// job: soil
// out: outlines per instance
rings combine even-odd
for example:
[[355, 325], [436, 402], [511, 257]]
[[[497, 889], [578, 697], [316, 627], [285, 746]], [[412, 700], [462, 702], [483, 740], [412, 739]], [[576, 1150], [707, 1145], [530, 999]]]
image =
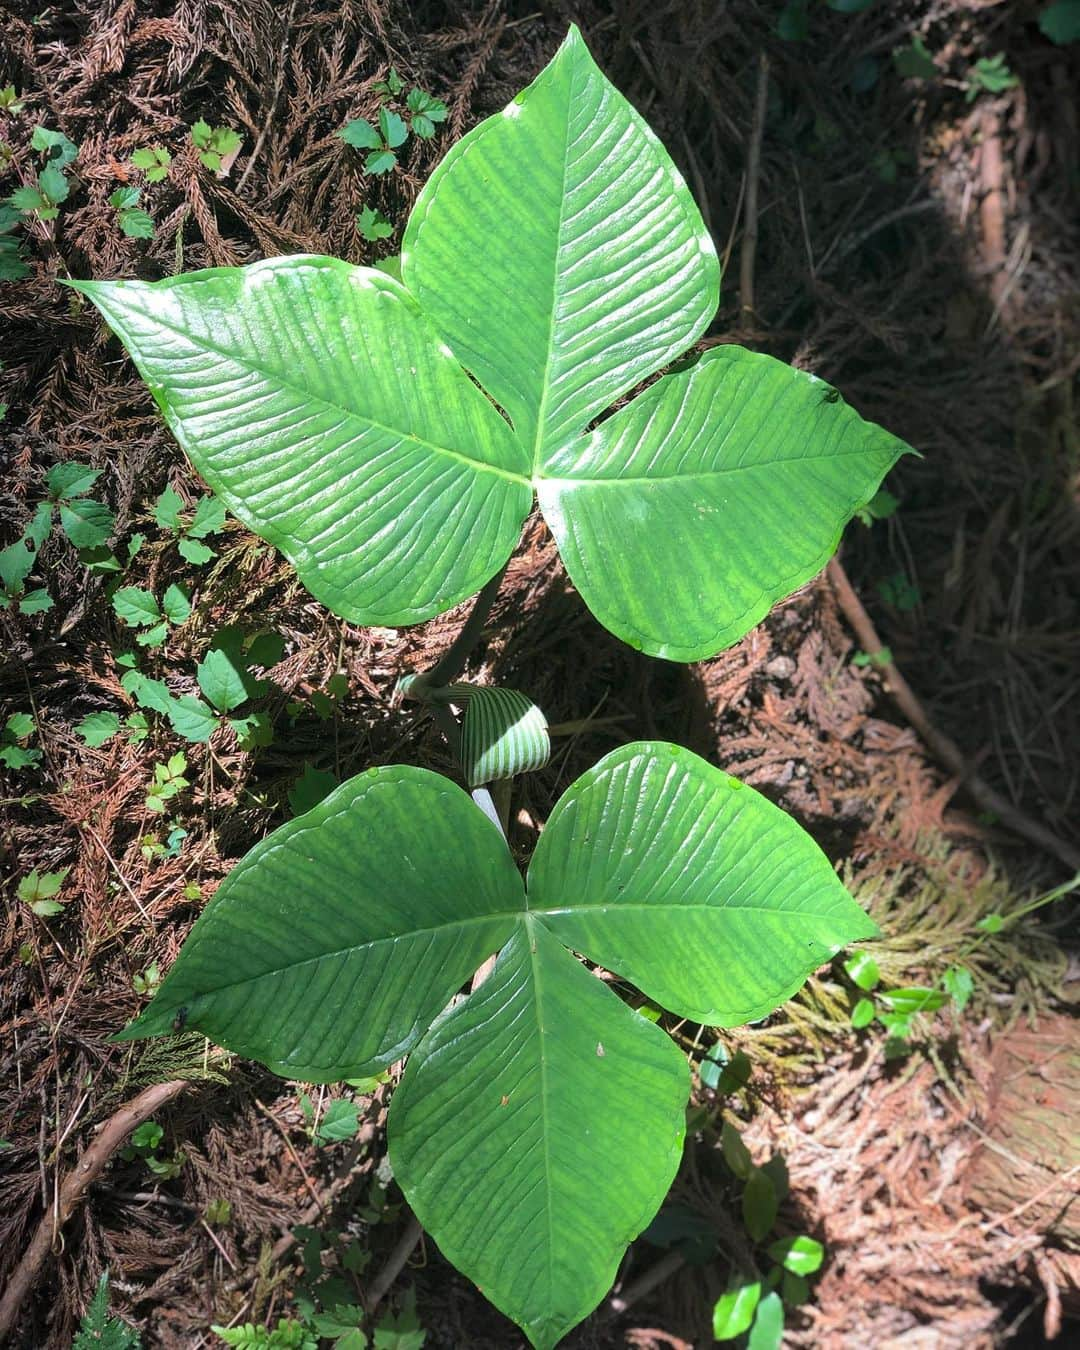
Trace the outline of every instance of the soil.
[[[395, 760], [455, 772], [436, 727], [394, 693], [400, 674], [430, 665], [459, 629], [465, 608], [412, 630], [358, 629], [309, 600], [282, 559], [230, 521], [211, 565], [189, 568], [153, 520], [153, 504], [167, 483], [192, 503], [201, 489], [117, 344], [57, 277], [144, 277], [304, 250], [367, 263], [395, 253], [412, 200], [449, 143], [530, 81], [575, 20], [603, 68], [657, 129], [693, 189], [729, 268], [710, 341], [739, 341], [817, 372], [919, 451], [889, 477], [900, 508], [888, 519], [847, 529], [841, 557], [856, 590], [932, 721], [1011, 807], [1080, 849], [1080, 345], [1080, 45], [1052, 45], [1024, 0], [884, 0], [855, 15], [812, 6], [803, 42], [778, 37], [777, 6], [745, 0], [410, 4], [393, 1], [66, 0], [46, 7], [0, 0], [0, 86], [14, 82], [25, 107], [1, 113], [0, 193], [13, 191], [32, 164], [32, 128], [61, 128], [80, 148], [69, 202], [27, 240], [28, 277], [0, 285], [2, 384], [0, 531], [17, 538], [52, 463], [75, 458], [104, 470], [95, 491], [116, 510], [118, 539], [147, 534], [124, 582], [157, 590], [179, 576], [193, 587], [194, 615], [148, 663], [175, 692], [194, 692], [194, 665], [222, 625], [281, 633], [286, 654], [272, 670], [275, 743], [258, 751], [185, 745], [188, 783], [167, 819], [188, 832], [169, 857], [166, 825], [144, 805], [155, 766], [181, 747], [166, 727], [88, 748], [72, 728], [93, 710], [130, 711], [114, 652], [126, 644], [100, 575], [86, 571], [56, 530], [41, 554], [54, 608], [30, 617], [1, 611], [0, 703], [33, 713], [42, 766], [3, 776], [0, 869], [6, 894], [0, 998], [0, 1278], [6, 1280], [80, 1157], [118, 1106], [155, 1081], [189, 1082], [156, 1116], [179, 1174], [155, 1178], [142, 1159], [115, 1158], [76, 1208], [23, 1304], [13, 1345], [64, 1348], [106, 1266], [116, 1307], [155, 1348], [211, 1345], [210, 1324], [274, 1319], [288, 1311], [298, 1277], [297, 1222], [356, 1239], [370, 1262], [354, 1279], [357, 1300], [406, 1229], [399, 1195], [383, 1185], [385, 1089], [362, 1099], [358, 1139], [316, 1149], [307, 1136], [298, 1087], [185, 1036], [132, 1049], [108, 1041], [143, 1002], [132, 979], [173, 959], [197, 914], [238, 857], [286, 816], [288, 792], [308, 763], [340, 776]], [[789, 1318], [788, 1344], [822, 1347], [996, 1346], [1054, 1333], [1067, 1313], [1069, 1235], [1038, 1205], [1022, 1158], [987, 1186], [978, 1151], [995, 1131], [1007, 1037], [1044, 1018], [1062, 1044], [1077, 995], [1076, 937], [1059, 905], [982, 940], [974, 923], [1064, 879], [1060, 861], [982, 810], [955, 773], [941, 769], [890, 696], [887, 671], [864, 662], [828, 579], [818, 578], [717, 659], [686, 668], [639, 656], [604, 633], [576, 597], [540, 518], [529, 521], [469, 675], [526, 689], [563, 733], [547, 768], [515, 784], [512, 845], [526, 856], [560, 790], [626, 738], [663, 737], [689, 746], [765, 792], [811, 830], [887, 930], [880, 963], [891, 981], [932, 983], [961, 958], [976, 976], [969, 1007], [927, 1019], [912, 1055], [887, 1060], [882, 1037], [850, 1030], [850, 981], [827, 969], [767, 1024], [722, 1036], [755, 1064], [750, 1088], [724, 1101], [698, 1083], [696, 1128], [671, 1201], [705, 1218], [719, 1246], [699, 1265], [636, 1242], [609, 1303], [565, 1341], [570, 1348], [708, 1346], [712, 1303], [747, 1250], [716, 1139], [723, 1112], [740, 1122], [756, 1158], [781, 1150], [793, 1184], [780, 1224], [821, 1236], [829, 1256], [810, 1303]], [[429, 1347], [518, 1348], [521, 1336], [422, 1240], [392, 1289], [395, 1304], [412, 1285]], [[371, 179], [335, 132], [349, 117], [374, 116], [389, 67], [447, 102], [449, 119], [432, 141], [408, 140], [399, 171]], [[760, 59], [768, 60], [752, 302], [740, 274], [750, 142]], [[45, 924], [15, 897], [15, 882], [33, 869], [69, 868], [63, 914]], [[219, 175], [201, 166], [187, 129], [200, 117], [243, 133], [241, 152]], [[154, 239], [125, 238], [107, 196], [128, 181], [142, 186]], [[133, 150], [157, 143], [172, 149], [169, 176], [150, 187], [129, 166]], [[891, 56], [918, 36], [936, 58], [934, 79], [902, 78]], [[972, 96], [972, 66], [1002, 51], [1016, 84]], [[379, 207], [396, 233], [368, 244], [354, 226], [361, 203]], [[667, 1023], [697, 1059], [718, 1033]], [[1040, 1187], [1076, 1193], [1075, 1152]], [[341, 670], [349, 690], [328, 707], [315, 698]]]

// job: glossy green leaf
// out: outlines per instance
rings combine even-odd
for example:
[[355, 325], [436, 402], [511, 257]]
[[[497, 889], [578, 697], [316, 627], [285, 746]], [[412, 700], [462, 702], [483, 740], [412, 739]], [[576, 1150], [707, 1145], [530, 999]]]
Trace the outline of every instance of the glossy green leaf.
[[720, 1341], [733, 1339], [748, 1330], [752, 1323], [761, 1295], [761, 1285], [759, 1280], [751, 1280], [733, 1271], [726, 1291], [714, 1306], [713, 1319], [713, 1333], [716, 1340]]
[[711, 240], [688, 189], [652, 130], [599, 70], [574, 27], [551, 62], [501, 113], [483, 122], [451, 148], [429, 179], [408, 222], [401, 252], [403, 278], [460, 359], [508, 413], [534, 470], [622, 394], [689, 346], [704, 330], [718, 303], [719, 267]]
[[247, 699], [248, 693], [242, 670], [228, 651], [212, 648], [197, 668], [197, 679], [201, 690], [212, 705], [222, 713], [229, 712]]
[[461, 762], [467, 783], [471, 786], [508, 778], [540, 768], [549, 761], [551, 748], [547, 721], [542, 711], [524, 694], [517, 690], [498, 687], [457, 684], [449, 687], [449, 692], [465, 705], [461, 731]]
[[766, 1016], [849, 941], [877, 935], [877, 927], [849, 895], [818, 846], [790, 817], [755, 791], [686, 750], [658, 741], [620, 747], [579, 778], [555, 805], [529, 867], [530, 909], [548, 911], [550, 927], [567, 945], [630, 980], [657, 1003], [675, 1013], [709, 1025], [730, 1027]]
[[[892, 435], [862, 420], [826, 383], [764, 355], [725, 345], [714, 348], [689, 368], [661, 379], [586, 437], [547, 457], [538, 486], [539, 501], [572, 581], [600, 622], [629, 644], [670, 660], [690, 661], [706, 657], [737, 640], [766, 614], [774, 603], [817, 573], [835, 550], [842, 527], [875, 492], [881, 479], [906, 447]], [[620, 546], [630, 536], [643, 540], [640, 548]]]
[[775, 1292], [769, 1292], [758, 1304], [747, 1344], [747, 1350], [779, 1350], [782, 1345], [784, 1321], [784, 1309], [780, 1295]]
[[768, 1248], [768, 1255], [783, 1266], [785, 1270], [803, 1276], [815, 1273], [820, 1269], [824, 1258], [824, 1247], [820, 1242], [806, 1235], [799, 1235], [776, 1240]]
[[858, 999], [852, 1008], [850, 1020], [853, 1029], [862, 1029], [868, 1026], [873, 1021], [875, 1014], [875, 1005], [871, 999], [863, 997]]
[[[535, 492], [574, 583], [599, 620], [624, 640], [654, 655], [693, 661], [732, 643], [827, 561], [847, 520], [873, 498], [884, 473], [906, 446], [854, 414], [827, 385], [768, 358], [725, 346], [658, 382], [588, 434], [587, 425], [699, 338], [717, 307], [719, 268], [712, 241], [682, 178], [653, 132], [597, 68], [576, 28], [529, 88], [451, 148], [423, 190], [405, 230], [399, 285], [383, 270], [358, 269], [330, 258], [284, 258], [163, 280], [79, 283], [123, 340], [191, 460], [241, 520], [284, 552], [314, 595], [347, 620], [404, 624], [429, 618], [479, 589], [510, 554]], [[354, 120], [339, 134], [365, 149], [368, 172], [389, 172], [407, 128], [398, 115], [383, 107], [379, 128]], [[439, 102], [413, 90], [410, 113], [433, 129]], [[212, 556], [184, 539], [180, 551], [193, 563]], [[463, 365], [505, 412], [514, 430], [462, 370]]]
[[315, 1083], [372, 1073], [404, 1055], [484, 958], [508, 938], [525, 903], [520, 878], [498, 832], [461, 789], [426, 769], [393, 766], [371, 770], [345, 783], [314, 808], [259, 843], [227, 877], [196, 926], [153, 1002], [122, 1035], [127, 1038], [167, 1033], [180, 1007], [187, 1008], [186, 1025], [229, 1048], [261, 1061], [285, 1076]]
[[[683, 1057], [654, 1023], [632, 1011], [563, 947], [576, 917], [586, 924], [590, 956], [608, 924], [620, 944], [626, 915], [654, 903], [660, 920], [650, 957], [664, 987], [678, 992], [696, 977], [706, 981], [697, 1003], [713, 1007], [712, 981], [732, 981], [737, 1007], [751, 996], [773, 1007], [796, 972], [818, 962], [821, 949], [873, 929], [818, 853], [805, 853], [800, 832], [781, 812], [695, 757], [663, 743], [624, 747], [571, 787], [553, 813], [530, 872], [528, 897], [501, 834], [460, 789], [427, 770], [388, 766], [354, 778], [260, 843], [221, 885], [156, 996], [123, 1038], [167, 1033], [181, 1011], [187, 1026], [290, 1077], [321, 1082], [370, 1074], [413, 1050], [390, 1115], [389, 1142], [395, 1173], [410, 1203], [448, 1255], [542, 1346], [550, 1345], [593, 1307], [609, 1284], [625, 1244], [648, 1223], [674, 1172], [681, 1146], [689, 1073]], [[772, 1170], [748, 1171], [746, 1222], [763, 1235], [774, 1219], [778, 1194]], [[494, 971], [478, 990], [434, 1020], [487, 954], [503, 948]], [[700, 909], [740, 909], [734, 929], [697, 928]], [[641, 870], [643, 891], [618, 902], [623, 863], [628, 877]], [[672, 973], [703, 938], [715, 954]], [[582, 872], [580, 824], [594, 833], [582, 857], [602, 861]], [[810, 942], [814, 957], [786, 952]], [[628, 807], [639, 815], [633, 830], [625, 828]], [[755, 970], [748, 995], [741, 970]]]
[[771, 1229], [777, 1217], [778, 1201], [771, 1177], [761, 1169], [754, 1169], [747, 1181], [743, 1191], [741, 1206], [743, 1221], [749, 1236], [756, 1242], [762, 1241]]
[[517, 929], [481, 988], [444, 1017], [414, 1052], [392, 1103], [388, 1132], [393, 1170], [419, 1220], [429, 1227], [447, 1258], [464, 1268], [492, 1302], [525, 1329], [535, 1347], [546, 1350], [592, 1310], [611, 1284], [626, 1245], [648, 1224], [670, 1185], [680, 1158], [689, 1080], [686, 1062], [665, 1033], [630, 1010], [556, 941], [543, 922], [529, 918]]
[[313, 594], [345, 618], [368, 623], [413, 623], [440, 612], [477, 591], [513, 549], [531, 501], [527, 458], [506, 423], [440, 344], [408, 291], [384, 273], [323, 257], [276, 258], [241, 269], [210, 269], [152, 283], [130, 281], [74, 283], [98, 306], [125, 344], [157, 399], [168, 424], [205, 479], [237, 518], [282, 550]]

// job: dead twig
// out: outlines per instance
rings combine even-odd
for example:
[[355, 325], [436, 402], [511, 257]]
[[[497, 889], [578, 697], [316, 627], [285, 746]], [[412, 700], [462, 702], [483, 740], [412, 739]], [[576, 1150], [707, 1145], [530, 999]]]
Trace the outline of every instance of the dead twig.
[[105, 1122], [98, 1135], [60, 1185], [55, 1205], [41, 1220], [35, 1233], [0, 1300], [0, 1342], [11, 1333], [23, 1302], [33, 1286], [58, 1234], [82, 1200], [88, 1188], [102, 1173], [116, 1151], [136, 1127], [179, 1094], [187, 1085], [187, 1080], [171, 1080], [148, 1088], [122, 1107]]
[[[1002, 825], [1056, 857], [1072, 870], [1080, 869], [1080, 850], [1022, 812], [981, 778], [974, 770], [957, 744], [933, 725], [915, 694], [891, 659], [880, 664], [886, 688], [901, 711], [939, 762], [958, 778], [980, 808], [995, 815]], [[838, 558], [834, 558], [828, 563], [827, 573], [841, 608], [864, 650], [871, 654], [883, 651], [883, 645], [870, 618], [853, 588]]]

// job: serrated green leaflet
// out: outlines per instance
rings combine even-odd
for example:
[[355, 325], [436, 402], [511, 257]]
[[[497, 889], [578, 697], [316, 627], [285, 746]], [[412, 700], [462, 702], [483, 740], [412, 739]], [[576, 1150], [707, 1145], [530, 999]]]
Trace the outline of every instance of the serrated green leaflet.
[[[605, 965], [683, 1015], [763, 1016], [841, 945], [876, 931], [808, 838], [774, 806], [688, 752], [661, 742], [626, 745], [576, 782], [555, 807], [524, 884], [495, 825], [450, 781], [421, 768], [381, 767], [351, 780], [258, 845], [223, 883], [151, 1004], [122, 1037], [165, 1034], [182, 1008], [187, 1026], [290, 1077], [320, 1082], [369, 1074], [413, 1051], [389, 1120], [394, 1174], [436, 1242], [541, 1347], [551, 1346], [604, 1295], [624, 1246], [651, 1219], [678, 1164], [689, 1075], [680, 1053], [569, 954], [567, 946]], [[489, 953], [503, 953], [485, 984], [435, 1022], [437, 1015]]]
[[502, 113], [482, 123], [448, 151], [418, 199], [403, 238], [400, 284], [385, 272], [314, 257], [279, 258], [240, 269], [215, 269], [157, 282], [75, 283], [94, 301], [125, 344], [195, 465], [238, 518], [286, 553], [313, 594], [341, 616], [362, 623], [409, 623], [432, 617], [478, 590], [508, 558], [536, 493], [574, 583], [601, 623], [647, 653], [686, 661], [708, 656], [741, 637], [776, 601], [821, 569], [850, 517], [869, 500], [905, 445], [857, 417], [828, 387], [778, 363], [728, 346], [648, 389], [589, 435], [588, 424], [701, 337], [717, 306], [719, 267], [712, 241], [684, 182], [655, 134], [598, 69], [574, 28], [550, 64]]
[[628, 1009], [563, 948], [539, 919], [527, 918], [516, 930], [484, 985], [437, 1024], [412, 1056], [392, 1104], [388, 1133], [394, 1175], [448, 1259], [461, 1267], [499, 1308], [523, 1327], [536, 1347], [550, 1347], [592, 1310], [610, 1285], [626, 1245], [645, 1228], [662, 1201], [680, 1161], [689, 1078], [686, 1062], [665, 1032]]

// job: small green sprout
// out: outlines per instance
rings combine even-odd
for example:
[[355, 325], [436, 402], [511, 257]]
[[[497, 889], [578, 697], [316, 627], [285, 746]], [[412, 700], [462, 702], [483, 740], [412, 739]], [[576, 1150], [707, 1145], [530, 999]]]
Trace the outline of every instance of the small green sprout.
[[[204, 542], [207, 538], [222, 532], [225, 526], [225, 508], [223, 503], [210, 493], [199, 497], [190, 518], [179, 495], [171, 485], [163, 490], [155, 505], [155, 520], [161, 528], [172, 533], [181, 556], [192, 565], [200, 565], [217, 557], [215, 551]], [[141, 545], [143, 536], [135, 536]]]
[[1003, 52], [989, 58], [981, 58], [969, 69], [965, 90], [965, 100], [971, 104], [981, 93], [999, 94], [1019, 85], [1019, 78], [1009, 70]]
[[125, 587], [114, 592], [112, 599], [113, 608], [119, 618], [130, 627], [144, 629], [134, 638], [140, 646], [151, 648], [161, 645], [167, 637], [170, 622], [175, 625], [184, 623], [191, 614], [190, 596], [178, 583], [171, 583], [164, 593], [160, 605], [151, 592], [139, 587]]
[[389, 237], [394, 231], [394, 226], [378, 209], [370, 206], [365, 206], [356, 213], [356, 226], [358, 231], [364, 239], [374, 242], [380, 239]]
[[131, 157], [132, 166], [143, 171], [148, 182], [153, 183], [161, 181], [166, 178], [172, 157], [167, 149], [159, 145], [150, 147], [140, 148], [134, 151]]
[[9, 715], [0, 733], [0, 763], [12, 770], [30, 767], [40, 762], [42, 755], [40, 750], [25, 747], [19, 742], [24, 742], [32, 736], [35, 730], [34, 718], [28, 713], [17, 712]]
[[132, 186], [123, 186], [112, 192], [107, 201], [117, 210], [120, 229], [126, 236], [136, 238], [152, 238], [154, 233], [154, 223], [152, 217], [138, 205], [141, 194], [140, 189]]
[[189, 780], [184, 776], [187, 768], [187, 759], [183, 752], [177, 752], [164, 763], [155, 764], [153, 771], [153, 780], [147, 792], [145, 803], [146, 809], [157, 814], [164, 814], [167, 802], [179, 795], [179, 793], [190, 786]]
[[51, 917], [63, 912], [64, 903], [54, 898], [59, 892], [71, 868], [65, 867], [58, 871], [41, 873], [34, 869], [18, 882], [17, 891], [18, 898], [28, 904], [34, 914], [40, 917]]
[[448, 113], [447, 105], [416, 86], [408, 93], [407, 104], [410, 114], [410, 127], [414, 134], [423, 139], [431, 139], [435, 134], [436, 124], [446, 120]]
[[350, 120], [337, 134], [350, 146], [369, 151], [365, 157], [365, 170], [376, 175], [388, 172], [397, 165], [396, 150], [402, 146], [408, 135], [408, 127], [399, 115], [384, 107], [379, 110], [378, 129], [363, 118]]
[[23, 110], [24, 105], [13, 84], [0, 88], [0, 110], [15, 115]]
[[243, 142], [242, 136], [234, 130], [226, 127], [212, 127], [201, 118], [191, 126], [190, 132], [192, 141], [199, 151], [198, 159], [206, 168], [220, 175], [231, 163]]
[[132, 987], [134, 992], [143, 996], [153, 996], [161, 982], [161, 974], [158, 962], [154, 961], [141, 973], [135, 974], [132, 979]]

